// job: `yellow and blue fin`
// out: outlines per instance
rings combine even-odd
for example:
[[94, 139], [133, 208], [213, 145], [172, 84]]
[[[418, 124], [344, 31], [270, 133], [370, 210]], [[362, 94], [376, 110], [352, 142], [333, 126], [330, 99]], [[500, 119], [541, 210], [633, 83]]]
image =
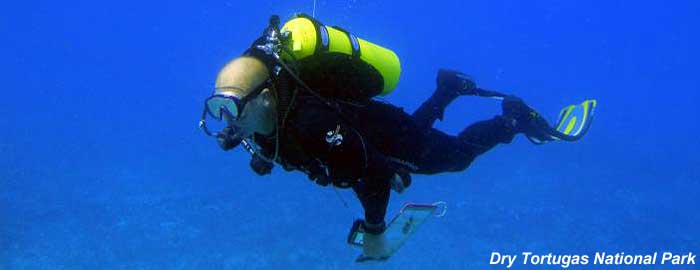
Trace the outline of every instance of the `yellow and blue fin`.
[[556, 131], [553, 135], [556, 139], [568, 141], [574, 141], [583, 137], [589, 129], [593, 119], [597, 102], [595, 99], [590, 99], [576, 105], [571, 105], [562, 109], [559, 115], [559, 118], [554, 127]]
[[592, 122], [597, 102], [595, 99], [590, 99], [578, 104], [570, 105], [563, 108], [560, 112], [558, 120], [554, 126], [545, 131], [547, 138], [540, 138], [529, 136], [530, 141], [536, 144], [542, 144], [548, 141], [554, 141], [558, 140], [563, 141], [576, 141], [582, 138], [588, 131]]

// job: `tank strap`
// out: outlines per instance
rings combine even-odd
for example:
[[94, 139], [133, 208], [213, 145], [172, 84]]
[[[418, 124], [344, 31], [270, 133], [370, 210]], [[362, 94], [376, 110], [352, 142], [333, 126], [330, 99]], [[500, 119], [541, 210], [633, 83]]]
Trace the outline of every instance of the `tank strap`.
[[334, 26], [332, 27], [346, 34], [350, 42], [352, 50], [352, 56], [355, 58], [360, 58], [361, 54], [360, 45], [357, 37], [353, 34], [342, 28], [338, 26]]
[[294, 18], [303, 18], [309, 20], [313, 24], [316, 31], [316, 44], [320, 44], [320, 46], [316, 46], [314, 53], [315, 54], [328, 51], [330, 42], [329, 37], [328, 31], [325, 25], [320, 22], [314, 18], [306, 14], [302, 13], [298, 13], [294, 15]]
[[[315, 54], [329, 51], [329, 45], [330, 43], [328, 30], [327, 30], [326, 26], [314, 18], [306, 14], [302, 13], [297, 13], [299, 14], [295, 14], [294, 18], [302, 18], [307, 19], [312, 22], [315, 28], [317, 33], [317, 44], [320, 44], [320, 46], [316, 46]], [[361, 58], [361, 51], [359, 41], [357, 37], [353, 34], [346, 30], [338, 26], [334, 26], [332, 27], [342, 32], [348, 36], [352, 50], [352, 56], [355, 58]]]
[[316, 26], [318, 30], [317, 33], [317, 40], [318, 44], [321, 44], [321, 46], [317, 46], [315, 54], [317, 54], [323, 52], [327, 52], [329, 49], [329, 42], [330, 44], [328, 31], [326, 27], [326, 26], [320, 24]]

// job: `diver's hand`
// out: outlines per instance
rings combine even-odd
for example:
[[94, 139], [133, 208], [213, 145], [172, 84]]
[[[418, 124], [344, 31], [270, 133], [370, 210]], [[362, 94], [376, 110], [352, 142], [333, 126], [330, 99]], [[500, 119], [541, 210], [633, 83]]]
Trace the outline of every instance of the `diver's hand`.
[[363, 253], [361, 257], [364, 260], [384, 260], [389, 258], [394, 251], [394, 247], [391, 246], [389, 242], [386, 238], [384, 234], [377, 234], [365, 233], [363, 237]]

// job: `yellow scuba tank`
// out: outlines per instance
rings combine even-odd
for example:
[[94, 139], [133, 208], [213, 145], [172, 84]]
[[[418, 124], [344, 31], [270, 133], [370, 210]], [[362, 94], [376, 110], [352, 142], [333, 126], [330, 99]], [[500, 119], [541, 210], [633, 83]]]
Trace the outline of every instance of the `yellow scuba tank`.
[[[286, 48], [292, 55], [282, 55], [286, 61], [299, 61], [302, 72], [302, 77], [312, 88], [317, 87], [324, 94], [330, 96], [356, 98], [370, 98], [377, 95], [386, 95], [392, 92], [398, 83], [401, 70], [399, 58], [392, 51], [357, 37], [341, 28], [326, 26], [311, 17], [301, 14], [292, 19], [284, 24], [281, 31], [290, 33], [289, 38], [285, 44]], [[328, 90], [334, 92], [329, 94]]]

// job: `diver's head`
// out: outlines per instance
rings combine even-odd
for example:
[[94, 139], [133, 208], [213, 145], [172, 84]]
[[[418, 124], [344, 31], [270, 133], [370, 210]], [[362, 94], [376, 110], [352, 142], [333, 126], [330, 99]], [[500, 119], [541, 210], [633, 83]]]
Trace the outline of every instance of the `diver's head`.
[[207, 99], [205, 111], [211, 116], [218, 120], [227, 122], [227, 126], [235, 128], [236, 136], [244, 138], [256, 133], [267, 135], [272, 133], [275, 127], [276, 101], [272, 92], [269, 88], [269, 70], [262, 61], [252, 57], [239, 57], [226, 64], [218, 74], [215, 85], [215, 93]]
[[216, 93], [232, 95], [241, 98], [252, 93], [269, 78], [269, 70], [262, 61], [254, 57], [243, 56], [234, 59], [225, 65], [218, 73], [215, 84]]

